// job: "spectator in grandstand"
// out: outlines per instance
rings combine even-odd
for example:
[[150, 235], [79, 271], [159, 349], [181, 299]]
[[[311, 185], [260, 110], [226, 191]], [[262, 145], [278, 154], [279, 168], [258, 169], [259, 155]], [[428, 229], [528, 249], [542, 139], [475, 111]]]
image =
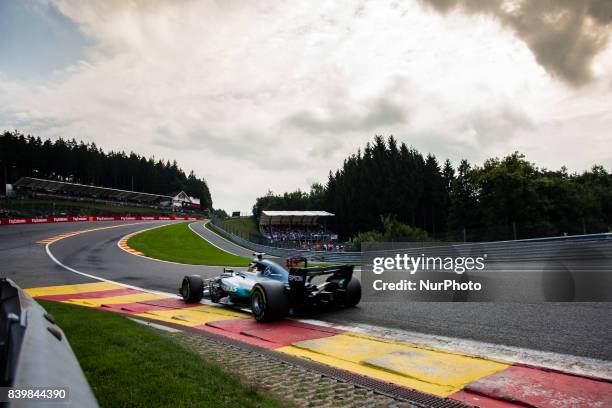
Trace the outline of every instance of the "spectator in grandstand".
[[269, 225], [262, 231], [264, 235], [274, 243], [282, 247], [318, 251], [344, 251], [344, 246], [338, 242], [338, 235], [332, 232], [328, 231], [322, 226], [308, 227], [280, 226], [275, 226]]

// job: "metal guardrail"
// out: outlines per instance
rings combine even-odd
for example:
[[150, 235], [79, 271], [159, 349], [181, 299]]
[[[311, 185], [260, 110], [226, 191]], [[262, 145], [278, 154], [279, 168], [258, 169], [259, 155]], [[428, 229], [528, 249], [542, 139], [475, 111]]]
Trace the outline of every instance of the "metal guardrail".
[[[595, 234], [527, 239], [512, 241], [501, 241], [477, 243], [410, 243], [411, 248], [406, 249], [406, 243], [397, 243], [402, 246], [399, 252], [414, 256], [420, 256], [426, 250], [428, 256], [479, 256], [487, 253], [488, 262], [512, 262], [556, 259], [557, 260], [604, 256], [612, 260], [612, 233]], [[227, 231], [211, 222], [210, 226], [219, 233], [237, 244], [257, 252], [263, 252], [275, 256], [287, 258], [295, 256], [302, 256], [314, 262], [361, 263], [362, 252], [331, 252], [290, 249], [275, 247], [254, 243]], [[393, 253], [397, 251], [387, 249], [379, 252]]]
[[291, 249], [270, 246], [254, 243], [227, 231], [210, 221], [209, 225], [216, 231], [231, 241], [239, 245], [257, 252], [264, 252], [271, 255], [286, 258], [297, 256], [301, 256], [306, 258], [310, 261], [320, 262], [349, 263], [359, 263], [361, 258], [361, 252], [335, 252], [315, 251]]
[[401, 244], [398, 250], [386, 250], [376, 251], [376, 245], [372, 245], [368, 250], [383, 253], [393, 253], [398, 252], [414, 256], [424, 255], [437, 257], [480, 256], [487, 255], [487, 263], [506, 262], [523, 262], [549, 260], [594, 259], [612, 259], [612, 233], [529, 239], [513, 241], [504, 241], [473, 243], [426, 243], [406, 249], [406, 244]]

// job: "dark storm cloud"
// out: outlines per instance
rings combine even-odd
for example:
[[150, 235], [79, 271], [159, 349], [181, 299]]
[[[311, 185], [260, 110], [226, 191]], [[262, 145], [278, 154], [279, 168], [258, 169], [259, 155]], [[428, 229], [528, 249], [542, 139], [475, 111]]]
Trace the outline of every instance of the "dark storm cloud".
[[533, 53], [538, 63], [551, 74], [574, 86], [583, 85], [592, 79], [591, 65], [594, 57], [606, 47], [611, 29], [612, 17], [612, 0], [606, 0], [479, 0], [420, 0], [440, 12], [445, 13], [457, 8], [469, 13], [493, 15], [504, 25], [512, 29], [520, 39], [524, 41]]
[[405, 122], [408, 116], [405, 110], [390, 101], [381, 98], [369, 106], [367, 112], [363, 113], [349, 112], [343, 109], [329, 109], [329, 114], [324, 117], [320, 117], [309, 111], [302, 111], [288, 117], [285, 122], [292, 126], [316, 133], [328, 131], [339, 132], [357, 130], [370, 130], [375, 129], [381, 126], [390, 125]]

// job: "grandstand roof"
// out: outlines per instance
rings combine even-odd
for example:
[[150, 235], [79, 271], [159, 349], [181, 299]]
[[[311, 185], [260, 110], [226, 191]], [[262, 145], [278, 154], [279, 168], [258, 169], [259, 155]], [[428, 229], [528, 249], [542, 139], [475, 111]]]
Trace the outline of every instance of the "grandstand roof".
[[172, 196], [130, 191], [117, 189], [72, 183], [53, 180], [49, 180], [27, 177], [22, 177], [14, 183], [13, 186], [52, 193], [61, 194], [84, 194], [101, 198], [123, 201], [127, 200], [151, 203], [163, 201], [172, 201]]
[[260, 225], [316, 225], [320, 217], [327, 217], [334, 216], [334, 214], [324, 211], [266, 211], [262, 211], [260, 218]]

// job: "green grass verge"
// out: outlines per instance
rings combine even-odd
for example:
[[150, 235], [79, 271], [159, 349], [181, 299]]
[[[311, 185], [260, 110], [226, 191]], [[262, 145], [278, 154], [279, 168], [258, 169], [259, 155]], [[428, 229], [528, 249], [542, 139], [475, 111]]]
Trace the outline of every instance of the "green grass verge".
[[121, 206], [116, 206], [100, 203], [84, 202], [74, 201], [76, 202], [59, 200], [55, 201], [51, 200], [0, 200], [0, 206], [18, 211], [41, 210], [60, 212], [64, 210], [68, 210], [81, 209], [83, 214], [89, 215], [91, 209], [106, 214], [126, 214], [159, 215], [168, 215], [173, 214], [169, 211], [163, 211], [150, 208]]
[[137, 250], [150, 257], [158, 259], [189, 264], [202, 265], [231, 266], [248, 266], [250, 262], [249, 258], [232, 255], [212, 245], [197, 235], [188, 228], [188, 223], [179, 223], [146, 231], [133, 236], [127, 241], [130, 247]]
[[223, 221], [222, 228], [231, 233], [244, 237], [249, 237], [250, 235], [261, 236], [259, 229], [255, 222], [255, 220], [251, 215], [246, 217], [240, 217], [230, 218]]
[[114, 313], [40, 300], [41, 305], [54, 316], [65, 333], [101, 407], [282, 407], [282, 403], [250, 386], [243, 384], [236, 378], [224, 372], [219, 366], [203, 360], [200, 356], [150, 329]]
[[[212, 220], [211, 222], [207, 222], [205, 225], [205, 228], [219, 236], [231, 242], [233, 242], [228, 235], [217, 230], [212, 227], [211, 228]], [[235, 244], [238, 245], [240, 244]]]

